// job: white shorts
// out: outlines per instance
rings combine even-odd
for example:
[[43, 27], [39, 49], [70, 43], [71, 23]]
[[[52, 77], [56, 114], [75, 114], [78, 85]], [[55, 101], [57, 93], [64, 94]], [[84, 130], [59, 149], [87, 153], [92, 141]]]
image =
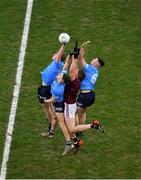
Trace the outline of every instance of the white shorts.
[[72, 104], [69, 104], [65, 103], [65, 107], [64, 114], [65, 118], [75, 118], [75, 114], [76, 114], [77, 107], [76, 103]]

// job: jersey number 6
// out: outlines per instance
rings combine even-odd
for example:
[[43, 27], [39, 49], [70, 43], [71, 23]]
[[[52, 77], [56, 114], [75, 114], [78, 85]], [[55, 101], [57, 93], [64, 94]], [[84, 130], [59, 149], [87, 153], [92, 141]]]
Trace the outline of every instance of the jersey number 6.
[[92, 76], [92, 82], [94, 85], [97, 79], [97, 75], [96, 74]]

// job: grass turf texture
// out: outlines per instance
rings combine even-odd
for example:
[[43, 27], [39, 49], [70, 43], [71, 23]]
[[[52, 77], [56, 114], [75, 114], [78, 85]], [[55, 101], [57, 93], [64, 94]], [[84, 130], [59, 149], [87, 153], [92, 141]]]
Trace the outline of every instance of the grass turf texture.
[[[141, 178], [140, 163], [141, 163], [140, 154], [140, 120], [141, 114], [140, 91], [141, 87], [140, 82], [140, 72], [141, 64], [139, 59], [141, 55], [141, 42], [140, 38], [141, 34], [141, 13], [140, 9], [141, 3], [139, 0], [105, 1], [107, 0], [96, 1], [92, 0], [86, 1], [80, 0], [76, 1], [72, 0], [51, 1], [39, 0], [34, 2], [28, 45], [19, 102], [16, 119], [13, 139], [8, 167], [7, 178], [43, 178], [41, 179], [50, 178]], [[89, 62], [95, 56], [100, 55], [104, 57], [106, 64], [103, 70], [101, 70], [99, 78], [96, 85], [96, 92], [97, 96], [96, 103], [89, 110], [87, 116], [87, 122], [91, 122], [94, 118], [99, 118], [105, 127], [106, 131], [104, 135], [96, 133], [91, 130], [85, 132], [84, 139], [84, 144], [79, 153], [74, 156], [65, 157], [61, 157], [64, 142], [63, 137], [59, 128], [57, 128], [56, 135], [53, 140], [47, 140], [40, 137], [40, 134], [46, 127], [45, 117], [36, 98], [36, 90], [40, 82], [40, 72], [51, 60], [52, 55], [59, 45], [57, 38], [60, 32], [67, 32], [71, 34], [72, 38], [66, 49], [68, 53], [75, 40], [82, 42], [88, 40], [92, 41], [85, 55]], [[1, 102], [1, 107], [4, 103], [8, 112], [11, 95], [9, 90], [9, 99], [6, 104], [4, 97]], [[6, 122], [1, 122], [4, 130], [7, 123], [5, 119], [9, 116], [3, 107], [3, 118]], [[13, 51], [12, 56], [17, 56], [17, 45]], [[25, 9], [25, 4], [20, 2], [20, 7], [23, 6], [22, 13]], [[11, 90], [14, 80], [14, 75], [11, 81]], [[9, 70], [11, 65], [11, 59], [8, 59], [9, 64]], [[22, 25], [22, 17], [18, 24]], [[6, 37], [4, 42], [9, 41]], [[4, 80], [2, 86], [6, 85]], [[10, 33], [8, 28], [6, 33]], [[16, 63], [13, 72], [15, 71]], [[1, 91], [4, 93], [5, 89]]]
[[11, 105], [13, 89], [14, 84], [18, 58], [20, 43], [22, 34], [23, 24], [25, 13], [26, 3], [24, 0], [20, 1], [20, 5], [18, 0], [7, 1], [1, 0], [3, 1], [0, 1], [0, 49], [0, 87], [1, 91], [0, 102], [0, 164], [2, 160], [3, 148], [5, 140], [5, 134], [7, 127], [10, 109]]

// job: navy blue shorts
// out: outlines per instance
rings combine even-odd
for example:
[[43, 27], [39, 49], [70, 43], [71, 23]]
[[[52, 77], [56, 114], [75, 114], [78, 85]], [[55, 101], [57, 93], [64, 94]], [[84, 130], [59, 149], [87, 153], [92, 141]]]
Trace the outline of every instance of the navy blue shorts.
[[93, 91], [89, 91], [91, 92], [83, 93], [85, 92], [80, 92], [79, 96], [78, 94], [77, 102], [76, 102], [78, 107], [81, 107], [86, 108], [92, 105], [95, 101], [95, 92]]
[[62, 113], [64, 113], [64, 102], [57, 102], [53, 103], [53, 104], [55, 108], [55, 112]]
[[41, 104], [43, 104], [45, 99], [49, 99], [51, 96], [51, 91], [50, 93], [51, 86], [46, 86], [40, 85], [42, 86], [39, 86], [37, 94], [38, 95], [38, 99]]

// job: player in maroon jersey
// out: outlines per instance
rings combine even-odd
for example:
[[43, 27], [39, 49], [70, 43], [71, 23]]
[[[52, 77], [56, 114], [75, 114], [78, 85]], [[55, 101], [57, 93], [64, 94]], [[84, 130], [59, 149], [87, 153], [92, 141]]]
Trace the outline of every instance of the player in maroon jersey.
[[74, 151], [74, 153], [78, 150], [80, 146], [79, 145], [79, 140], [74, 133], [81, 132], [90, 128], [94, 128], [96, 129], [98, 127], [93, 121], [92, 124], [83, 124], [76, 125], [76, 113], [77, 109], [76, 100], [78, 92], [80, 88], [80, 81], [84, 79], [85, 75], [83, 70], [79, 70], [78, 67], [78, 58], [74, 58], [74, 56], [72, 56], [72, 62], [70, 68], [70, 77], [71, 81], [68, 85], [67, 84], [65, 88], [64, 99], [65, 107], [64, 114], [66, 123], [71, 136], [74, 142], [75, 147], [76, 151]]

